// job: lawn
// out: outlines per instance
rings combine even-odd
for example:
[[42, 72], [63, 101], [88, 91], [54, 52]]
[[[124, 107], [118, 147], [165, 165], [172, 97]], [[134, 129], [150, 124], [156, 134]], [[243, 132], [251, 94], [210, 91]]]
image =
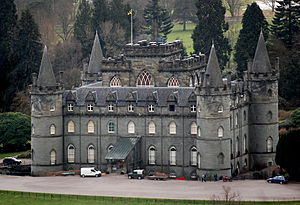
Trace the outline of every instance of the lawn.
[[[92, 205], [96, 204], [107, 205], [126, 205], [124, 204], [133, 205], [149, 205], [151, 204], [160, 205], [182, 204], [186, 205], [189, 204], [196, 204], [217, 205], [226, 204], [225, 201], [211, 201], [189, 200], [182, 200], [160, 199], [153, 199], [133, 198], [113, 197], [93, 196], [71, 195], [52, 194], [36, 193], [24, 192], [4, 191], [0, 191], [0, 205], [15, 205], [19, 204], [26, 205], [49, 205], [47, 204], [56, 205], [66, 204], [79, 205], [83, 205], [87, 204]], [[285, 205], [300, 205], [300, 201], [292, 201], [290, 202], [232, 202], [229, 204], [250, 205], [262, 205], [266, 204]]]
[[10, 157], [22, 154], [26, 153], [28, 151], [23, 151], [25, 152], [21, 152], [9, 153], [1, 153], [0, 155], [0, 159], [2, 159], [6, 157]]

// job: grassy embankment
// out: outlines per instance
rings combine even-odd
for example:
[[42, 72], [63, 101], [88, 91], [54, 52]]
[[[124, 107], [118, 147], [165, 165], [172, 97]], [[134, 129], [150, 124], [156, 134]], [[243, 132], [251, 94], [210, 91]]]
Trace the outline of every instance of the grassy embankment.
[[[124, 204], [133, 205], [155, 205], [166, 205], [181, 204], [185, 205], [189, 204], [208, 205], [214, 205], [229, 204], [224, 201], [211, 201], [189, 200], [182, 200], [160, 199], [151, 199], [114, 197], [92, 196], [67, 195], [38, 193], [22, 192], [4, 191], [0, 191], [0, 205], [15, 205], [19, 204], [26, 205], [49, 205], [47, 204], [56, 205], [66, 204], [79, 205], [83, 205], [87, 204], [92, 205], [96, 204], [107, 205], [126, 205]], [[277, 205], [300, 205], [300, 201], [292, 201], [288, 202], [229, 202], [233, 205], [270, 205], [272, 204]]]
[[[0, 159], [2, 159], [6, 157], [10, 157], [17, 156], [18, 154], [19, 157], [17, 158], [26, 158], [25, 155], [29, 155], [27, 154], [31, 151], [30, 150], [28, 151], [19, 152], [9, 153], [1, 153], [0, 155]], [[25, 157], [22, 157], [23, 156]]]

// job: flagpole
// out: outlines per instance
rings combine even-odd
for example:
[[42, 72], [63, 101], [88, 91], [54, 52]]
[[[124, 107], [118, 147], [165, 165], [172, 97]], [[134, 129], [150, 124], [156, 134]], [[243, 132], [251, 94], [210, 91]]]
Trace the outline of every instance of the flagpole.
[[133, 44], [133, 17], [132, 8], [131, 11], [131, 44]]

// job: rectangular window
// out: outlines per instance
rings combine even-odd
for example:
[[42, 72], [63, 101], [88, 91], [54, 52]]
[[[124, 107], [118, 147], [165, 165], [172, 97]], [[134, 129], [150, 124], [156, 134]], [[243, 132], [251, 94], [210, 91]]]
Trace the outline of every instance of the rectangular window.
[[108, 110], [109, 112], [113, 112], [114, 110], [114, 105], [113, 104], [109, 104], [108, 106]]
[[108, 132], [110, 133], [114, 133], [115, 131], [114, 123], [110, 122], [108, 126]]
[[191, 154], [191, 164], [192, 166], [196, 166], [197, 164], [197, 151], [192, 151]]
[[129, 104], [128, 107], [128, 112], [133, 112], [134, 110], [134, 106], [131, 104]]
[[191, 105], [190, 110], [192, 112], [196, 112], [196, 105]]
[[68, 111], [70, 112], [74, 110], [74, 107], [72, 103], [68, 103]]
[[174, 112], [175, 110], [175, 105], [169, 105], [169, 111]]
[[93, 105], [92, 104], [88, 104], [87, 107], [87, 111], [91, 112], [92, 110], [93, 112]]
[[148, 111], [150, 112], [154, 112], [154, 105], [148, 105]]

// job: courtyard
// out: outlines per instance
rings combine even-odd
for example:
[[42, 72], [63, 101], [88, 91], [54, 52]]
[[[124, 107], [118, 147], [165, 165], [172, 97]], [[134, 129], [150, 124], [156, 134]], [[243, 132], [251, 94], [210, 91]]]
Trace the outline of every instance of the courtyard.
[[223, 181], [213, 182], [185, 181], [174, 180], [156, 181], [146, 179], [140, 180], [128, 179], [126, 175], [117, 175], [111, 174], [97, 178], [82, 178], [78, 176], [62, 176], [46, 177], [14, 176], [0, 175], [0, 190], [7, 190], [33, 192], [66, 194], [83, 195], [106, 196], [131, 197], [148, 198], [190, 199], [197, 200], [210, 200], [218, 198], [223, 200], [224, 194], [223, 186], [230, 187], [230, 193], [237, 193], [237, 200], [256, 201], [300, 200], [300, 184], [294, 183], [290, 183], [285, 185], [275, 184], [269, 184], [264, 180], [242, 180], [230, 182], [221, 182]]

